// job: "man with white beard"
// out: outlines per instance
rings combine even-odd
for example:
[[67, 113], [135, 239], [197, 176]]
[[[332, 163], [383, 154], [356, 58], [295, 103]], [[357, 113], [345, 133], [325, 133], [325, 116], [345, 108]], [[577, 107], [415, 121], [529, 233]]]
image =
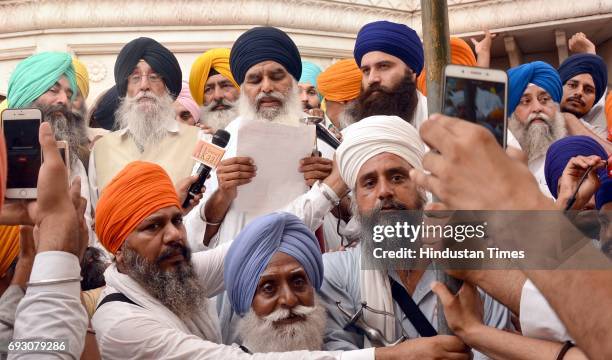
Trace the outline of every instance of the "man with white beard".
[[193, 64], [191, 68], [189, 83], [192, 96], [196, 103], [201, 106], [200, 123], [207, 127], [212, 134], [218, 129], [223, 129], [233, 120], [238, 116], [237, 101], [240, 95], [239, 86], [234, 79], [230, 69], [229, 61], [230, 49], [224, 48], [216, 48], [207, 51], [198, 57]]
[[560, 78], [556, 70], [548, 64], [540, 61], [524, 64], [508, 70], [509, 83], [508, 88], [508, 113], [511, 114], [507, 125], [517, 139], [528, 158], [528, 167], [538, 182], [541, 190], [547, 197], [552, 197], [546, 183], [544, 171], [545, 156], [549, 146], [555, 141], [567, 135], [565, 119], [559, 108], [559, 104], [562, 94], [562, 87]]
[[121, 99], [115, 117], [119, 130], [110, 133], [97, 140], [92, 150], [89, 175], [93, 203], [96, 204], [99, 194], [116, 174], [127, 164], [136, 160], [148, 161], [159, 164], [170, 176], [174, 183], [189, 176], [195, 163], [191, 155], [199, 136], [197, 127], [176, 123], [173, 104], [182, 87], [182, 73], [176, 57], [166, 48], [155, 40], [143, 37], [134, 40], [125, 45], [118, 55], [114, 71], [117, 91]]
[[321, 253], [315, 235], [296, 217], [290, 213], [277, 212], [257, 218], [245, 227], [231, 245], [226, 256], [224, 267], [224, 280], [233, 311], [243, 318], [239, 322], [240, 339], [236, 340], [251, 352], [276, 352], [300, 350], [321, 350], [327, 317], [323, 306], [317, 294], [323, 278], [323, 265]]

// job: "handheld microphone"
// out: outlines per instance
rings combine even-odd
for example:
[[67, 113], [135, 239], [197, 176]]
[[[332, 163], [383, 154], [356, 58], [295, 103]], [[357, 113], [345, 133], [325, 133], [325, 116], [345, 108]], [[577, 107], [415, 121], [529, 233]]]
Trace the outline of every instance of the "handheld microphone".
[[[187, 196], [182, 205], [183, 208], [188, 208], [190, 202], [196, 195], [200, 193], [203, 186], [210, 172], [217, 164], [223, 154], [223, 151], [219, 154], [217, 149], [211, 149], [212, 154], [207, 154], [204, 148], [204, 154], [200, 155], [205, 160], [209, 157], [216, 158], [217, 162], [213, 161], [210, 166], [204, 162], [201, 162], [197, 171], [198, 179], [189, 187]], [[214, 134], [212, 140], [212, 144], [224, 149], [230, 138], [230, 133], [222, 129], [218, 129]]]

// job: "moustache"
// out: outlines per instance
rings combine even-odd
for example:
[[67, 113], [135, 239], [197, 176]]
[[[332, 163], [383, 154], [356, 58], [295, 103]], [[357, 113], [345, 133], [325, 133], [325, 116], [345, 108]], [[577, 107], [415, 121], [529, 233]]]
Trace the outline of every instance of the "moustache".
[[191, 250], [186, 247], [180, 244], [176, 244], [165, 250], [164, 250], [156, 260], [156, 263], [159, 264], [168, 259], [173, 257], [177, 255], [181, 255], [187, 261], [189, 261], [191, 256]]
[[140, 92], [134, 97], [134, 100], [135, 102], [139, 102], [140, 100], [147, 99], [157, 103], [158, 99], [154, 94], [145, 92]]
[[262, 93], [258, 94], [255, 100], [255, 102], [257, 106], [257, 108], [259, 108], [261, 104], [261, 102], [266, 101], [276, 101], [280, 103], [281, 104], [283, 104], [285, 100], [285, 96], [282, 94], [278, 92], [271, 92], [273, 93], [265, 94], [267, 93]]
[[391, 199], [384, 199], [386, 200], [379, 201], [376, 207], [375, 211], [390, 210], [406, 210], [409, 208], [405, 204], [395, 200]]
[[571, 101], [579, 103], [581, 106], [585, 106], [587, 104], [579, 97], [574, 96], [567, 99], [568, 102]]
[[527, 127], [531, 126], [535, 120], [540, 120], [545, 122], [546, 124], [550, 126], [551, 118], [548, 116], [542, 113], [533, 113], [529, 115], [527, 123]]
[[210, 111], [221, 111], [231, 109], [234, 105], [227, 100], [223, 98], [222, 99], [216, 100], [213, 101], [210, 106]]
[[265, 320], [272, 323], [283, 320], [293, 317], [299, 317], [306, 318], [315, 311], [315, 306], [310, 307], [299, 305], [291, 309], [280, 308], [274, 311], [270, 314], [264, 317]]

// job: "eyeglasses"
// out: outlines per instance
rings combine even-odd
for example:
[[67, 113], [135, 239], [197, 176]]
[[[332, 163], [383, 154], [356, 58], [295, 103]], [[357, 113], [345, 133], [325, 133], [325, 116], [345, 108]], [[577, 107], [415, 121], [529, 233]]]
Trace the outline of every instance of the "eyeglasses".
[[129, 76], [128, 77], [128, 82], [133, 85], [137, 85], [141, 83], [143, 77], [146, 77], [149, 82], [153, 84], [159, 83], [163, 81], [163, 77], [156, 73], [152, 73], [147, 75], [137, 74], [133, 74]]

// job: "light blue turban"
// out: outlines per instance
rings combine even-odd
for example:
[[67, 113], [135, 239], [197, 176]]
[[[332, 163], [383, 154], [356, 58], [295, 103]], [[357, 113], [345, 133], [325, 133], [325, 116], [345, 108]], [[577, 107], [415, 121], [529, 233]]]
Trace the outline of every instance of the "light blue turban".
[[261, 274], [265, 271], [269, 262], [275, 253], [282, 252], [291, 256], [302, 265], [312, 286], [318, 291], [323, 281], [323, 265], [321, 252], [316, 238], [301, 220], [294, 215], [282, 212], [278, 212], [259, 217], [247, 224], [232, 243], [225, 258], [224, 269], [224, 281], [226, 290], [234, 312], [241, 316], [245, 315], [250, 309]]
[[9, 79], [7, 95], [8, 103], [9, 108], [21, 108], [29, 105], [50, 89], [59, 79], [62, 75], [66, 75], [73, 93], [72, 101], [76, 95], [77, 88], [75, 71], [72, 64], [72, 57], [67, 52], [43, 52], [29, 57], [19, 63]]
[[[322, 72], [322, 69], [317, 65], [311, 62], [307, 61], [302, 61], [302, 73], [298, 83], [309, 83], [314, 86], [318, 93], [317, 79], [318, 75]], [[323, 99], [319, 93], [319, 100]]]
[[528, 63], [512, 68], [507, 71], [508, 77], [508, 114], [511, 115], [519, 104], [525, 90], [530, 83], [534, 84], [547, 91], [552, 98], [554, 102], [559, 103], [563, 93], [561, 80], [557, 71], [550, 64], [540, 61]]

